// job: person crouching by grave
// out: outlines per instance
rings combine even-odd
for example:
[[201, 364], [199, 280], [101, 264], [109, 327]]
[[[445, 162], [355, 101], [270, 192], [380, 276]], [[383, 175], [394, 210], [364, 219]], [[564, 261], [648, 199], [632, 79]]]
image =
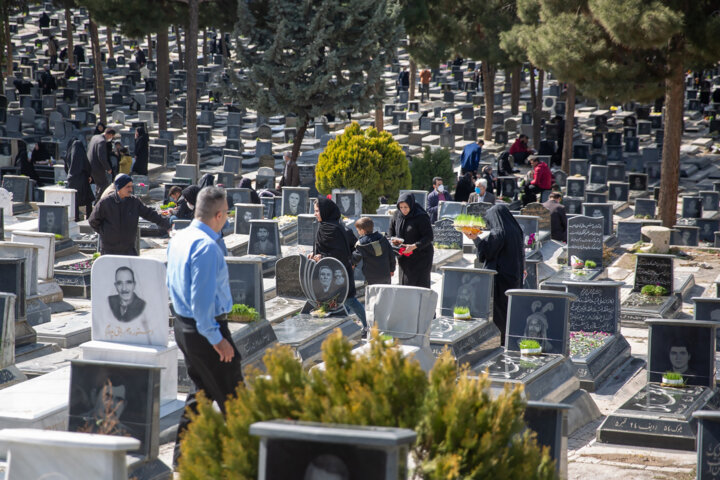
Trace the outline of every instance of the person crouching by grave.
[[452, 198], [449, 192], [445, 190], [442, 177], [434, 177], [432, 185], [434, 189], [427, 195], [427, 212], [430, 216], [432, 224], [437, 220], [439, 208], [439, 201], [451, 201]]
[[188, 227], [179, 231], [170, 241], [167, 251], [167, 285], [176, 319], [174, 323], [175, 340], [184, 357], [188, 375], [195, 386], [187, 396], [184, 410], [179, 422], [174, 453], [173, 466], [176, 470], [181, 453], [181, 442], [191, 420], [190, 415], [197, 412], [196, 392], [202, 390], [209, 399], [216, 402], [224, 415], [225, 411], [225, 401], [243, 381], [240, 354], [234, 344], [228, 326], [226, 315], [232, 308], [233, 304], [224, 252], [217, 242], [227, 219], [227, 202], [225, 190], [219, 187], [207, 187], [198, 194], [194, 219]]
[[55, 78], [50, 71], [50, 65], [46, 65], [44, 70], [41, 75], [39, 81], [39, 85], [44, 95], [49, 95], [53, 93], [58, 87]]
[[526, 184], [523, 199], [523, 205], [537, 201], [540, 198], [542, 198], [542, 192], [552, 189], [553, 176], [548, 165], [539, 159], [539, 157], [533, 155], [529, 157], [530, 164], [533, 169], [533, 177], [531, 181]]
[[509, 154], [513, 156], [516, 165], [525, 163], [525, 160], [532, 154], [536, 152], [528, 147], [528, 140], [529, 140], [527, 135], [521, 134], [515, 141], [509, 150]]
[[541, 204], [550, 211], [551, 237], [554, 240], [565, 242], [567, 241], [567, 219], [565, 207], [561, 204], [562, 196], [559, 192], [555, 192], [550, 193], [548, 201]]
[[371, 218], [366, 217], [362, 217], [354, 223], [360, 238], [355, 245], [355, 250], [352, 255], [352, 264], [354, 269], [362, 260], [363, 263], [362, 270], [367, 285], [382, 284], [390, 284], [396, 265], [395, 255], [389, 242], [384, 235], [374, 230], [374, 224]]
[[473, 193], [469, 196], [468, 203], [476, 203], [481, 202], [495, 204], [496, 199], [495, 195], [488, 190], [487, 180], [484, 178], [479, 178], [475, 183], [475, 188]]
[[476, 143], [470, 143], [464, 147], [463, 151], [460, 158], [461, 170], [461, 175], [470, 172], [474, 179], [477, 175], [477, 171], [479, 167], [479, 164], [482, 153], [482, 148], [484, 144], [484, 140], [478, 139]]
[[132, 167], [133, 174], [138, 175], [148, 175], [149, 144], [149, 138], [144, 128], [142, 127], [138, 127], [135, 132], [135, 145], [134, 149], [135, 157]]
[[250, 203], [257, 204], [261, 204], [260, 198], [257, 192], [252, 187], [252, 183], [251, 179], [247, 178], [242, 178], [239, 185], [239, 189], [240, 188], [250, 189]]
[[471, 172], [467, 172], [462, 175], [458, 181], [456, 186], [455, 197], [455, 201], [460, 202], [468, 202], [469, 195], [474, 191], [473, 178]]
[[338, 206], [331, 200], [320, 197], [314, 206], [314, 214], [319, 223], [314, 245], [314, 251], [309, 257], [316, 261], [324, 257], [333, 257], [342, 263], [348, 273], [349, 281], [347, 298], [345, 304], [350, 313], [355, 313], [361, 321], [364, 329], [367, 329], [366, 317], [364, 308], [356, 298], [354, 275], [352, 267], [352, 255], [356, 241], [354, 234], [341, 223], [341, 214]]
[[168, 220], [164, 218], [154, 209], [147, 206], [139, 199], [132, 194], [133, 190], [132, 178], [125, 174], [119, 174], [114, 181], [115, 192], [103, 198], [98, 202], [89, 219], [89, 223], [93, 230], [99, 234], [99, 250], [102, 255], [108, 254], [136, 256], [140, 254], [136, 249], [136, 242], [138, 226], [138, 218], [141, 217], [156, 224], [163, 230], [170, 232], [170, 225]]
[[175, 215], [177, 219], [184, 220], [192, 220], [194, 217], [195, 206], [200, 188], [195, 185], [191, 185], [182, 190], [182, 195], [177, 204], [177, 209]]
[[92, 205], [94, 198], [90, 185], [91, 167], [82, 142], [76, 138], [72, 142], [68, 150], [65, 163], [65, 167], [67, 175], [67, 184], [69, 188], [76, 190], [75, 211], [75, 221], [80, 222], [80, 207], [84, 205], [86, 218], [89, 218], [92, 211]]
[[280, 190], [284, 187], [296, 187], [300, 185], [299, 168], [296, 161], [293, 160], [290, 152], [285, 152], [283, 156], [285, 163], [284, 171], [280, 182], [279, 189]]
[[112, 172], [111, 165], [109, 159], [108, 142], [111, 142], [116, 132], [112, 129], [105, 129], [103, 124], [97, 124], [96, 130], [102, 125], [101, 133], [94, 135], [89, 142], [87, 151], [92, 171], [92, 179], [96, 186], [95, 197], [100, 199], [104, 190], [108, 187], [110, 183], [109, 176]]
[[487, 184], [486, 188], [492, 193], [496, 191], [500, 195], [499, 188], [499, 183], [494, 175], [492, 166], [487, 165], [483, 167], [481, 172], [481, 176], [486, 180]]
[[397, 203], [398, 208], [390, 222], [389, 233], [392, 245], [399, 248], [400, 256], [397, 261], [400, 268], [400, 284], [403, 285], [430, 288], [430, 277], [434, 252], [433, 243], [433, 232], [429, 217], [426, 211], [416, 203], [412, 192], [401, 195]]
[[510, 289], [517, 289], [522, 288], [523, 282], [525, 256], [523, 243], [524, 239], [522, 229], [510, 212], [506, 205], [495, 205], [488, 210], [485, 218], [489, 231], [481, 235], [470, 233], [464, 234], [474, 242], [477, 249], [477, 255], [479, 263], [484, 263], [484, 268], [494, 270], [498, 273], [494, 277], [493, 321], [500, 330], [501, 334], [501, 341], [504, 345], [506, 329], [508, 301], [505, 292]]
[[77, 77], [77, 71], [74, 63], [70, 63], [65, 70], [64, 74], [64, 78], [66, 79], [70, 79], [74, 77]]

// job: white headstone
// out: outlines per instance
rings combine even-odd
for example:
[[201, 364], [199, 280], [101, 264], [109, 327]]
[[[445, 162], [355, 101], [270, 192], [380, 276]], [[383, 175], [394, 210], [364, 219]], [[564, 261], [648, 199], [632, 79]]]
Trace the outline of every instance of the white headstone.
[[136, 257], [107, 255], [99, 257], [93, 264], [91, 275], [92, 303], [92, 339], [111, 342], [161, 346], [168, 346], [169, 320], [168, 292], [166, 284], [166, 267], [160, 260]]
[[44, 204], [63, 205], [68, 206], [68, 216], [69, 222], [73, 221], [75, 217], [75, 208], [76, 190], [68, 188], [51, 186], [52, 187], [40, 187], [44, 192], [45, 197]]
[[6, 220], [12, 217], [12, 193], [7, 190], [3, 188], [0, 188], [0, 208], [2, 208], [4, 217]]
[[37, 245], [39, 247], [38, 254], [38, 278], [43, 280], [52, 279], [54, 275], [55, 251], [55, 235], [51, 233], [23, 231], [16, 231], [12, 233], [11, 241], [14, 242]]

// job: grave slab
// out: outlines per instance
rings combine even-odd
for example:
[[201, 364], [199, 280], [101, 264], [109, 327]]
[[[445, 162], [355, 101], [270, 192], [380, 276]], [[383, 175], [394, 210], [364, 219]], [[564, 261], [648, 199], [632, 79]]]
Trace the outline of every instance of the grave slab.
[[321, 344], [335, 328], [340, 328], [344, 336], [353, 343], [357, 343], [361, 336], [361, 328], [348, 316], [317, 318], [307, 314], [300, 314], [273, 325], [273, 329], [277, 337], [279, 343], [290, 346], [300, 358], [304, 366], [309, 366], [321, 361]]

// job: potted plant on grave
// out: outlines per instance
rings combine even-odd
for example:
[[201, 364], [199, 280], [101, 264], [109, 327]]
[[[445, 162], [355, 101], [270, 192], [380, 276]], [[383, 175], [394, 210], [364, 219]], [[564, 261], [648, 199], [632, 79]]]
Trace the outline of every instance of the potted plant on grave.
[[666, 371], [662, 376], [662, 380], [661, 384], [664, 386], [677, 387], [685, 387], [685, 382], [683, 377], [681, 374], [669, 371]]
[[531, 251], [536, 249], [538, 245], [537, 246], [537, 242], [535, 233], [531, 233], [528, 237], [528, 239], [526, 245], [526, 251]]
[[231, 311], [227, 315], [228, 322], [245, 323], [251, 323], [259, 318], [259, 314], [255, 309], [244, 304], [234, 304]]
[[542, 352], [542, 348], [539, 342], [529, 339], [524, 339], [519, 342], [519, 346], [521, 355], [526, 356], [540, 355]]
[[595, 269], [597, 266], [596, 262], [595, 262], [591, 260], [586, 260], [584, 263], [584, 268], [587, 269]]
[[391, 335], [382, 333], [384, 334], [379, 334], [379, 339], [384, 342], [384, 344], [388, 346], [392, 346], [394, 344], [395, 340]]
[[453, 221], [453, 225], [455, 229], [465, 234], [478, 234], [487, 227], [485, 220], [481, 216], [477, 216], [466, 214], [460, 214]]
[[468, 307], [460, 306], [455, 306], [454, 309], [453, 315], [454, 319], [463, 320], [468, 320], [472, 318]]

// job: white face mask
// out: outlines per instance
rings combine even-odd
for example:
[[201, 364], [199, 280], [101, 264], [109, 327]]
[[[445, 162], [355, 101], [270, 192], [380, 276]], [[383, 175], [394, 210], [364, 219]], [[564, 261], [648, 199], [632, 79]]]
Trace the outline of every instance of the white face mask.
[[437, 190], [442, 193], [443, 191], [444, 193], [444, 184], [443, 186], [442, 184], [438, 186]]

